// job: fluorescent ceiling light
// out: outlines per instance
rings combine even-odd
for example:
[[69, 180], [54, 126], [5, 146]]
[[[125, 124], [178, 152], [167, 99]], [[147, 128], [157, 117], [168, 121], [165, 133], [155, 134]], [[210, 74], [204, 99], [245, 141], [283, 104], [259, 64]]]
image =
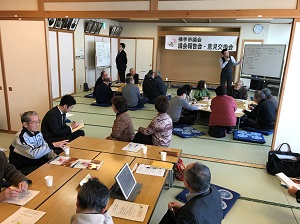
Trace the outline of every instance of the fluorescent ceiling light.
[[158, 18], [130, 18], [130, 20], [141, 21], [157, 21], [160, 19]]
[[238, 18], [235, 20], [240, 21], [271, 21], [274, 19], [272, 18], [263, 18], [260, 17], [256, 18]]

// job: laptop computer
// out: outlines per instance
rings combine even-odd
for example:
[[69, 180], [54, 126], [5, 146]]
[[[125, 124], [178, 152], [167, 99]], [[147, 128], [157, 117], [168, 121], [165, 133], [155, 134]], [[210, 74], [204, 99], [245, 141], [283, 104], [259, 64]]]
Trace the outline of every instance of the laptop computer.
[[133, 202], [137, 196], [140, 191], [142, 184], [136, 182], [136, 181], [128, 164], [126, 163], [121, 169], [118, 173], [115, 178], [116, 182], [110, 190], [111, 194], [110, 193], [111, 198], [121, 199]]

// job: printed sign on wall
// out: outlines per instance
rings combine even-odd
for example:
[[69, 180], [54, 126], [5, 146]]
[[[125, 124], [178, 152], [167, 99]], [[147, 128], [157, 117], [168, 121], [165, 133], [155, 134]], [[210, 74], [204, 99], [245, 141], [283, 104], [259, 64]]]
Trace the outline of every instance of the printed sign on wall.
[[226, 48], [230, 51], [236, 51], [237, 43], [237, 36], [204, 36], [184, 35], [166, 35], [165, 45], [165, 49], [176, 50], [195, 50], [216, 51], [221, 51], [221, 50]]

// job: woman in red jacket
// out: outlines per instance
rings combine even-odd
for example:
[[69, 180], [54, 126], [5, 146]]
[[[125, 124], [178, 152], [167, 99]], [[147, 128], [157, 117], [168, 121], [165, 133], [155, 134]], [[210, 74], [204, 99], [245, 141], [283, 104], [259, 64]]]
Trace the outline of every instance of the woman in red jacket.
[[226, 90], [225, 86], [218, 86], [215, 91], [217, 96], [211, 100], [211, 112], [212, 110], [209, 120], [209, 135], [213, 137], [220, 138], [225, 137], [227, 132], [228, 134], [232, 133], [232, 126], [236, 126], [236, 117], [235, 112], [237, 108], [235, 100], [230, 96], [226, 96]]

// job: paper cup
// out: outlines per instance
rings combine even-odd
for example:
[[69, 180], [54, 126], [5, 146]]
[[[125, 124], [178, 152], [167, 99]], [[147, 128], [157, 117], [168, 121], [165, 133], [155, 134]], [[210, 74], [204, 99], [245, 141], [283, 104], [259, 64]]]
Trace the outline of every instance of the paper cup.
[[70, 147], [68, 146], [64, 146], [64, 151], [65, 155], [69, 155], [70, 149]]
[[168, 78], [166, 78], [166, 81], [168, 81]]
[[244, 104], [244, 109], [247, 110], [248, 108], [248, 104]]
[[143, 155], [147, 154], [147, 146], [143, 146], [142, 149], [142, 154], [145, 154]]
[[51, 187], [53, 183], [53, 176], [46, 176], [45, 179], [46, 185], [47, 187]]
[[166, 161], [167, 153], [165, 152], [161, 152], [161, 160]]

